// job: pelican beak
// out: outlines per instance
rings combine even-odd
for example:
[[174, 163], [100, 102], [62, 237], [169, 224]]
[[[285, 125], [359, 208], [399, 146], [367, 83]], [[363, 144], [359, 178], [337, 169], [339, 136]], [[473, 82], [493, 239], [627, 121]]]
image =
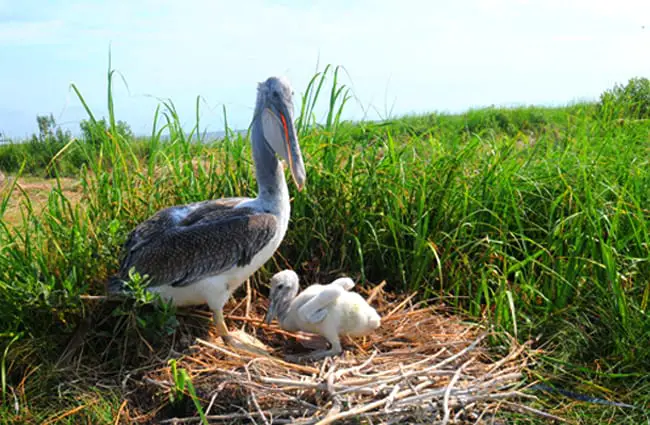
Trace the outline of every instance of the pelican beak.
[[280, 121], [282, 128], [282, 133], [285, 144], [286, 152], [286, 157], [293, 180], [299, 191], [304, 187], [306, 179], [306, 173], [296, 131], [290, 114], [287, 107], [284, 103], [281, 103], [277, 109], [277, 115]]
[[277, 304], [274, 299], [271, 299], [267, 312], [264, 319], [264, 323], [268, 325], [272, 322], [276, 314], [277, 306]]

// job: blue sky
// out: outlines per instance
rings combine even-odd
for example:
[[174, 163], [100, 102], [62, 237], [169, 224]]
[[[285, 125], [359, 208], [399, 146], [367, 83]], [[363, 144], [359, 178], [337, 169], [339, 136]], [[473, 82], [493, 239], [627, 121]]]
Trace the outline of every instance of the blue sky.
[[319, 64], [342, 64], [349, 74], [344, 81], [353, 88], [356, 99], [345, 112], [346, 119], [372, 119], [415, 112], [458, 111], [485, 105], [542, 104], [563, 104], [582, 99], [595, 99], [606, 88], [635, 76], [650, 76], [650, 0], [527, 0], [389, 1], [372, 0], [192, 1], [142, 0], [136, 1], [0, 0], [0, 131], [12, 137], [22, 137], [36, 131], [35, 115], [52, 113], [59, 124], [76, 131], [85, 114], [69, 85], [75, 82], [98, 117], [106, 114], [106, 74], [109, 43], [112, 47], [113, 67], [123, 74], [129, 88], [118, 82], [115, 90], [117, 118], [127, 121], [136, 133], [150, 133], [157, 97], [172, 99], [188, 127], [193, 124], [196, 95], [203, 96], [201, 120], [210, 131], [223, 129], [222, 108], [225, 104], [232, 128], [247, 128], [252, 114], [256, 83], [271, 75], [287, 75], [299, 95]]

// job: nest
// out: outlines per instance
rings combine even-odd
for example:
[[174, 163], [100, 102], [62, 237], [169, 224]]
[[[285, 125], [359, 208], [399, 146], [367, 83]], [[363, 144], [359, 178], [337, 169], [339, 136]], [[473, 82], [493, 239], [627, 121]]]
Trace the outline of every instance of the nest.
[[[486, 344], [487, 333], [478, 325], [465, 323], [439, 306], [429, 307], [413, 302], [414, 295], [399, 298], [383, 291], [382, 285], [364, 294], [382, 317], [382, 326], [365, 338], [342, 339], [344, 354], [315, 363], [298, 364], [282, 360], [285, 353], [309, 353], [315, 340], [280, 330], [276, 324], [268, 326], [261, 323], [269, 301], [257, 294], [248, 296], [238, 304], [226, 306], [226, 320], [231, 329], [235, 323], [240, 330], [255, 336], [274, 351], [267, 357], [233, 350], [212, 332], [193, 340], [182, 353], [175, 353], [176, 370], [184, 369], [191, 379], [195, 397], [210, 423], [316, 424], [353, 423], [479, 423], [505, 409], [559, 419], [521, 403], [532, 396], [524, 394], [526, 369], [533, 358], [533, 350], [510, 339], [499, 355]], [[155, 409], [145, 413], [140, 408], [140, 419], [166, 424], [201, 423], [200, 419], [189, 396], [184, 416], [164, 409], [171, 392], [178, 391], [170, 365], [166, 365], [146, 371], [139, 380], [137, 391], [140, 398], [144, 396], [159, 400]]]

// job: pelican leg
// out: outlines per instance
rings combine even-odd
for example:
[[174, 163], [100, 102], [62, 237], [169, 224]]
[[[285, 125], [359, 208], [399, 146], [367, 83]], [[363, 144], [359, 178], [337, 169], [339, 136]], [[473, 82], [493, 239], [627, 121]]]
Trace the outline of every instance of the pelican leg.
[[[224, 320], [223, 313], [221, 310], [214, 310], [214, 318], [217, 334], [221, 337], [225, 344], [237, 349], [258, 355], [268, 356], [269, 355], [267, 351], [259, 347], [249, 344], [230, 334]], [[246, 338], [254, 339], [254, 337], [245, 334]]]
[[230, 335], [224, 319], [222, 310], [214, 310], [213, 317], [214, 321], [217, 331], [218, 336], [220, 336], [225, 343], [230, 345], [232, 341], [232, 336]]
[[305, 355], [289, 355], [285, 356], [285, 360], [293, 362], [306, 361], [317, 361], [329, 357], [335, 356], [341, 354], [343, 350], [340, 341], [337, 336], [337, 338], [328, 339], [331, 345], [331, 348], [327, 350], [317, 350]]

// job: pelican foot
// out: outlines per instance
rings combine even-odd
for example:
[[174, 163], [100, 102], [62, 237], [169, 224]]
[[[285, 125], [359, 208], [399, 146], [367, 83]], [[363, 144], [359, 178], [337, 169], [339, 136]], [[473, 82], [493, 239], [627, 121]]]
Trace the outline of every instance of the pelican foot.
[[217, 335], [221, 337], [225, 344], [233, 348], [253, 354], [264, 356], [269, 356], [269, 350], [266, 345], [253, 336], [249, 335], [242, 331], [237, 330], [233, 332], [229, 332], [223, 318], [223, 314], [220, 310], [214, 311], [214, 320], [217, 331]]
[[231, 332], [227, 335], [223, 335], [222, 338], [226, 344], [236, 349], [255, 354], [264, 356], [268, 356], [270, 353], [269, 347], [255, 337], [237, 329], [236, 331]]
[[328, 341], [324, 338], [322, 336], [308, 333], [300, 332], [300, 331], [296, 333], [301, 337], [298, 340], [301, 346], [311, 350], [323, 350], [327, 349], [328, 345]]

